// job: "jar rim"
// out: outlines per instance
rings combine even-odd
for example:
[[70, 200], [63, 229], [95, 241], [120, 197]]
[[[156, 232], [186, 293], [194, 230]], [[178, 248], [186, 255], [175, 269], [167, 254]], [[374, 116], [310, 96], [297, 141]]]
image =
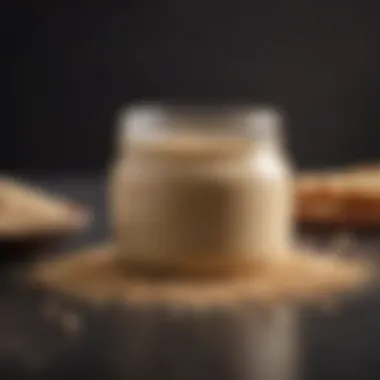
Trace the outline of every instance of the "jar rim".
[[265, 112], [278, 115], [278, 117], [284, 118], [284, 111], [278, 106], [267, 103], [240, 103], [215, 101], [203, 102], [188, 102], [172, 101], [168, 102], [162, 101], [141, 101], [128, 104], [127, 106], [124, 106], [119, 110], [118, 115], [133, 112], [144, 112], [161, 113], [168, 117], [172, 115], [178, 115], [191, 116], [195, 115], [204, 116], [216, 116], [232, 114], [239, 115], [243, 115], [260, 112]]

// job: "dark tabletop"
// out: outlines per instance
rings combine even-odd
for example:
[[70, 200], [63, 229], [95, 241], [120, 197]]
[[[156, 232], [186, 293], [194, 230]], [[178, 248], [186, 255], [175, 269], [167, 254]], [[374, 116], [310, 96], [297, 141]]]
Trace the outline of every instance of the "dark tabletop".
[[[109, 350], [115, 350], [114, 342], [109, 336], [115, 333], [114, 324], [125, 324], [125, 341], [137, 339], [134, 331], [128, 330], [128, 318], [122, 321], [115, 310], [107, 313], [93, 306], [83, 306], [79, 301], [65, 300], [60, 296], [24, 288], [13, 281], [10, 274], [26, 261], [30, 260], [42, 254], [56, 254], [86, 244], [104, 241], [108, 235], [105, 204], [105, 181], [101, 178], [71, 178], [32, 178], [33, 183], [39, 184], [51, 190], [93, 207], [95, 214], [95, 221], [89, 229], [77, 235], [35, 250], [19, 247], [3, 248], [2, 270], [0, 294], [0, 379], [47, 379], [51, 380], [75, 378], [98, 379], [117, 379], [125, 378], [121, 372], [114, 371], [115, 364], [110, 359]], [[356, 379], [371, 380], [380, 379], [380, 293], [376, 291], [369, 291], [352, 300], [342, 302], [341, 308], [333, 313], [310, 310], [302, 311], [301, 336], [301, 350], [305, 371], [305, 378], [312, 380], [345, 380]], [[362, 246], [370, 247], [372, 254], [380, 254], [380, 236], [374, 233], [361, 237], [355, 250], [360, 251]], [[237, 377], [215, 374], [207, 378], [225, 378], [241, 380]], [[152, 373], [148, 378], [169, 378], [168, 376], [158, 377]], [[160, 345], [168, 344], [163, 336]], [[320, 238], [323, 244], [324, 238]]]

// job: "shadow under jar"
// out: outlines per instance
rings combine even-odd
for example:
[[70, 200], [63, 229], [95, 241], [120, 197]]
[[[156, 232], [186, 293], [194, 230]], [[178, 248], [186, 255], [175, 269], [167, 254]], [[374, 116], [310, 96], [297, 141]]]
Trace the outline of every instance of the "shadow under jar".
[[144, 266], [161, 265], [180, 265], [195, 262], [205, 266], [227, 266], [236, 261], [243, 263], [258, 257], [280, 257], [286, 253], [292, 240], [292, 172], [282, 145], [281, 127], [282, 121], [278, 113], [269, 108], [164, 106], [155, 105], [133, 106], [121, 115], [118, 155], [112, 171], [110, 195], [111, 219], [118, 249], [126, 261]]

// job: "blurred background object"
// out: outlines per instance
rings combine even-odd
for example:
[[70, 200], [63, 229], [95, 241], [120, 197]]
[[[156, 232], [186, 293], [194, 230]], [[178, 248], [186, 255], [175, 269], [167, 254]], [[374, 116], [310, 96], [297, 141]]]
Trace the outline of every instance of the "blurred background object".
[[8, 252], [23, 248], [28, 251], [43, 247], [46, 242], [51, 242], [58, 238], [66, 237], [77, 232], [81, 232], [90, 224], [91, 218], [89, 210], [79, 205], [67, 200], [43, 191], [39, 188], [34, 187], [20, 181], [4, 176], [0, 178], [0, 248], [3, 257]]

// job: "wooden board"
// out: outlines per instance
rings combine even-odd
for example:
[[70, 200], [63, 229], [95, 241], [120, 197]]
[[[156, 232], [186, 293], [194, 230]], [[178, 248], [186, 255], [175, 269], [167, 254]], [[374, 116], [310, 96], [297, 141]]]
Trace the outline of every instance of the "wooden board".
[[306, 222], [322, 224], [344, 224], [356, 226], [380, 226], [380, 165], [374, 164], [367, 165], [359, 165], [352, 167], [329, 171], [325, 171], [304, 173], [299, 176], [296, 182], [296, 207], [297, 219], [302, 222]]

